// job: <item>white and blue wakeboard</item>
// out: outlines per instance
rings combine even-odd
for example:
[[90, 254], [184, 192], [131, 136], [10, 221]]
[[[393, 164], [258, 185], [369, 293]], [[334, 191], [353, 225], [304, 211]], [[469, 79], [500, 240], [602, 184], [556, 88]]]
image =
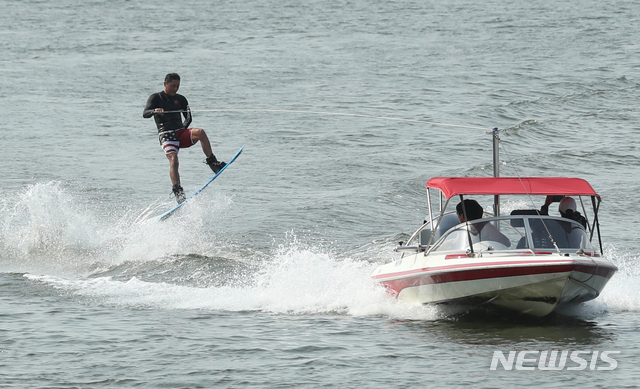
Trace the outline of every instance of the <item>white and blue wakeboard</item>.
[[160, 220], [164, 220], [175, 213], [179, 209], [187, 202], [198, 194], [203, 190], [221, 174], [230, 164], [234, 162], [237, 157], [242, 153], [244, 146], [238, 150], [238, 151], [226, 164], [223, 168], [201, 187], [198, 189], [184, 201], [175, 207], [164, 214], [160, 216]]

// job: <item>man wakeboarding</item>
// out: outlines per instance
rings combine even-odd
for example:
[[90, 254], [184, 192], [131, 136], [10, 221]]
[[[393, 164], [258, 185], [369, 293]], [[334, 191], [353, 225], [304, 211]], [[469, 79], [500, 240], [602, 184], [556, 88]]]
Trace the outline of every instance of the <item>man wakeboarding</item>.
[[[210, 142], [204, 130], [200, 128], [189, 128], [192, 118], [189, 106], [186, 98], [177, 93], [180, 85], [180, 76], [176, 73], [168, 73], [165, 78], [163, 91], [152, 94], [148, 99], [143, 112], [143, 118], [154, 117], [158, 130], [159, 141], [170, 163], [170, 177], [173, 185], [172, 190], [178, 203], [182, 203], [186, 198], [183, 189], [180, 184], [178, 153], [179, 149], [190, 147], [200, 141], [204, 153], [206, 157], [205, 162], [216, 175], [227, 163], [217, 160], [212, 152]], [[181, 113], [185, 117], [182, 121]]]

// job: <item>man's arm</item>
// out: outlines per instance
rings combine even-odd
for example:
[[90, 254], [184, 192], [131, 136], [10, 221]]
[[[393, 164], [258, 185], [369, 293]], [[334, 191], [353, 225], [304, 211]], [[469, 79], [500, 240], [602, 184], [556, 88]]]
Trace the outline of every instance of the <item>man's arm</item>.
[[155, 112], [155, 108], [159, 106], [158, 102], [159, 103], [157, 94], [152, 94], [148, 99], [145, 107], [143, 113], [143, 118], [149, 118], [153, 116]]
[[184, 100], [183, 115], [185, 119], [183, 123], [183, 128], [188, 128], [192, 121], [192, 117], [191, 113], [190, 108], [186, 99], [185, 97]]

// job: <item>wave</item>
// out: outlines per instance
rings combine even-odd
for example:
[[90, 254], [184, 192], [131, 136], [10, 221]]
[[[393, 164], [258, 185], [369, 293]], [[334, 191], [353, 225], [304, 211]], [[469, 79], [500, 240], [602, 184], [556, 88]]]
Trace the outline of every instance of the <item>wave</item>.
[[[13, 200], [5, 196], [2, 203], [0, 246], [1, 267], [2, 271], [85, 275], [126, 262], [141, 262], [161, 259], [181, 254], [200, 253], [207, 255], [216, 255], [224, 245], [221, 239], [206, 221], [220, 216], [232, 201], [232, 197], [218, 196], [214, 199], [202, 196], [202, 202], [194, 201], [186, 206], [181, 214], [169, 222], [159, 222], [157, 217], [171, 205], [164, 201], [157, 201], [144, 208], [137, 208], [130, 204], [114, 207], [112, 202], [93, 197], [65, 183], [55, 181], [28, 186], [14, 196]], [[203, 207], [205, 201], [210, 203]]]
[[[144, 270], [133, 276], [124, 276], [123, 272], [113, 275], [98, 274], [84, 279], [69, 279], [46, 275], [25, 274], [29, 280], [44, 283], [58, 289], [65, 294], [71, 293], [87, 303], [92, 304], [131, 308], [206, 310], [239, 312], [252, 311], [286, 315], [319, 314], [361, 316], [380, 316], [407, 319], [434, 320], [442, 316], [441, 309], [434, 307], [399, 303], [388, 295], [383, 287], [372, 280], [369, 276], [375, 265], [367, 261], [344, 258], [340, 259], [328, 253], [308, 248], [302, 248], [294, 243], [281, 246], [270, 256], [250, 263], [239, 263], [218, 258], [176, 258]], [[162, 273], [172, 273], [171, 279], [153, 279]]]
[[[44, 284], [91, 304], [137, 308], [230, 311], [258, 311], [273, 314], [331, 314], [361, 316], [380, 316], [411, 320], [436, 320], [450, 317], [458, 312], [449, 308], [408, 304], [392, 299], [382, 287], [369, 277], [378, 264], [388, 260], [395, 237], [340, 251], [331, 244], [308, 243], [293, 232], [288, 233], [283, 243], [256, 247], [247, 245], [245, 241], [235, 241], [205, 221], [221, 216], [233, 202], [233, 198], [217, 195], [214, 202], [207, 198], [207, 206], [194, 202], [170, 222], [158, 222], [157, 217], [168, 204], [159, 202], [143, 209], [126, 208], [118, 215], [80, 201], [74, 191], [61, 183], [51, 182], [30, 186], [21, 193], [13, 204], [3, 202], [0, 271], [24, 274], [30, 281]], [[621, 268], [600, 297], [571, 311], [570, 315], [591, 316], [609, 312], [640, 311], [640, 295], [637, 282], [640, 274], [637, 258], [608, 245], [606, 254]]]
[[399, 304], [388, 296], [384, 288], [372, 281], [369, 275], [389, 248], [374, 244], [350, 252], [349, 256], [335, 254], [332, 247], [306, 245], [292, 232], [287, 234], [284, 243], [263, 247], [250, 247], [243, 241], [237, 243], [206, 221], [222, 217], [234, 198], [219, 195], [213, 199], [202, 196], [206, 206], [196, 201], [184, 207], [184, 211], [164, 223], [156, 218], [167, 205], [160, 202], [144, 209], [123, 208], [118, 216], [106, 207], [102, 208], [93, 201], [84, 200], [77, 190], [57, 181], [27, 186], [17, 197], [15, 203], [3, 202], [0, 272], [23, 273], [27, 279], [45, 284], [95, 304], [129, 307], [151, 307], [159, 309], [198, 309], [240, 311], [262, 311], [277, 314], [309, 314], [390, 315], [394, 317], [434, 318], [438, 311], [434, 308]]

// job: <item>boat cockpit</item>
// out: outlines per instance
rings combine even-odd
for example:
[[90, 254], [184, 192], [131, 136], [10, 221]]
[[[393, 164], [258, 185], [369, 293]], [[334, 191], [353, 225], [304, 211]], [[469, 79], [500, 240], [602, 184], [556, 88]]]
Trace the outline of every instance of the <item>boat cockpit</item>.
[[568, 253], [583, 252], [587, 255], [597, 256], [597, 250], [592, 246], [587, 232], [581, 224], [573, 220], [561, 217], [537, 215], [515, 215], [496, 217], [487, 217], [469, 222], [460, 224], [455, 213], [445, 215], [440, 219], [434, 220], [435, 231], [432, 230], [431, 222], [427, 222], [411, 237], [406, 246], [398, 248], [399, 252], [422, 251], [427, 253], [438, 252], [467, 252], [523, 250]]

